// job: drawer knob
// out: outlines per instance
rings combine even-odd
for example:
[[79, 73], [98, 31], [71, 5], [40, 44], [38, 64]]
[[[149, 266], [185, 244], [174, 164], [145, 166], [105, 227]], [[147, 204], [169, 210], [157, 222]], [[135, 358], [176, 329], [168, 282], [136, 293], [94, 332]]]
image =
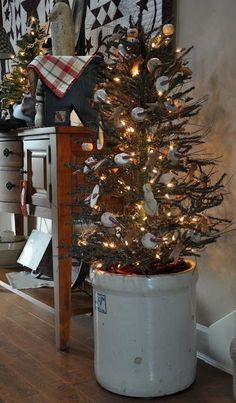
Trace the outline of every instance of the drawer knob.
[[20, 174], [23, 175], [23, 174], [27, 174], [27, 170], [23, 170], [25, 169], [23, 168], [20, 169]]
[[16, 185], [10, 182], [7, 182], [6, 184], [6, 188], [10, 191], [12, 188], [16, 187]]
[[14, 153], [7, 148], [6, 147], [3, 151], [3, 154], [6, 158], [7, 157], [11, 154], [12, 154]]

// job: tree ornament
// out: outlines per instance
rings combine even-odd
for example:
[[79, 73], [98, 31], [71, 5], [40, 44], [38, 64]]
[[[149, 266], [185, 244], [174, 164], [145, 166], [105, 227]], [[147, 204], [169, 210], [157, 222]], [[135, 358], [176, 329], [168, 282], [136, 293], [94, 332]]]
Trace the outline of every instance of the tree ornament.
[[104, 144], [104, 131], [102, 126], [100, 123], [99, 128], [99, 135], [97, 141], [97, 149], [100, 150], [103, 148]]
[[147, 68], [150, 73], [153, 73], [156, 69], [162, 65], [162, 63], [159, 58], [152, 58], [148, 60], [147, 64]]
[[162, 29], [164, 35], [166, 36], [170, 36], [174, 34], [175, 30], [174, 25], [172, 24], [165, 24]]
[[157, 202], [154, 197], [151, 186], [149, 183], [147, 183], [143, 185], [144, 197], [144, 207], [146, 214], [152, 217], [156, 215], [158, 211], [158, 206]]
[[129, 28], [127, 31], [127, 37], [129, 37], [138, 38], [139, 32], [137, 28]]
[[99, 185], [95, 185], [91, 194], [91, 195], [86, 198], [85, 201], [86, 204], [89, 203], [91, 208], [94, 208], [97, 202], [99, 195]]
[[126, 50], [123, 44], [119, 44], [118, 47], [118, 52], [122, 57], [126, 57], [127, 55]]
[[82, 143], [81, 147], [83, 151], [87, 151], [91, 152], [93, 149], [93, 143], [83, 142], [85, 143]]
[[174, 112], [172, 113], [176, 112], [176, 108], [177, 109], [175, 105], [169, 101], [165, 101], [164, 104], [166, 108], [169, 112]]
[[123, 228], [124, 228], [118, 221], [115, 216], [115, 215], [109, 212], [104, 212], [101, 217], [100, 219], [102, 224], [106, 227], [109, 228], [111, 228], [115, 226], [119, 226]]
[[142, 245], [147, 249], [155, 249], [157, 246], [157, 239], [154, 235], [150, 233], [147, 233], [142, 236], [141, 241]]
[[178, 111], [180, 111], [184, 108], [185, 104], [185, 100], [180, 98], [177, 98], [173, 100], [174, 104]]
[[127, 41], [131, 43], [138, 43], [139, 42], [138, 38], [132, 37], [127, 37]]
[[106, 103], [107, 101], [108, 96], [107, 95], [106, 91], [103, 89], [99, 89], [95, 91], [94, 96], [94, 102], [96, 103], [103, 102], [101, 103]]
[[167, 157], [168, 161], [170, 161], [171, 165], [175, 166], [178, 165], [179, 160], [177, 156], [176, 155], [175, 149], [172, 147], [171, 146], [168, 152]]
[[136, 122], [143, 122], [145, 120], [146, 116], [146, 110], [144, 108], [140, 107], [136, 107], [132, 109], [131, 114], [131, 118]]
[[88, 157], [90, 158], [86, 159], [84, 163], [85, 165], [83, 169], [83, 173], [87, 174], [88, 173], [91, 171], [91, 166], [97, 162], [96, 158], [95, 160], [94, 157]]
[[163, 92], [168, 91], [169, 87], [169, 78], [166, 76], [162, 76], [158, 78], [157, 79], [155, 83], [156, 90], [159, 92]]
[[118, 166], [122, 166], [126, 165], [130, 163], [130, 158], [129, 154], [125, 153], [120, 153], [116, 155], [115, 154], [114, 161]]
[[187, 240], [190, 239], [192, 242], [197, 244], [200, 243], [201, 239], [201, 234], [198, 232], [191, 229], [189, 229], [189, 231], [188, 229], [184, 235]]

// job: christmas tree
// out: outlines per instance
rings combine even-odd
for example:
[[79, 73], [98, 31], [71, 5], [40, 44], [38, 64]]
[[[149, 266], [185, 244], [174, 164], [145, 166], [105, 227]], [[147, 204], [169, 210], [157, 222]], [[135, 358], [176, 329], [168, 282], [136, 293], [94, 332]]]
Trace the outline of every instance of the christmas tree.
[[27, 65], [38, 55], [42, 52], [42, 46], [45, 40], [46, 36], [45, 29], [40, 26], [40, 22], [34, 17], [30, 17], [28, 23], [27, 31], [16, 43], [18, 51], [11, 66], [11, 72], [6, 74], [3, 78], [0, 87], [0, 98], [6, 100], [5, 105], [8, 106], [21, 101], [23, 97], [23, 95], [29, 93], [29, 87]]
[[138, 21], [127, 28], [118, 27], [107, 44], [104, 62], [100, 72], [100, 81], [94, 93], [94, 105], [98, 110], [100, 138], [105, 133], [105, 146], [99, 153], [92, 156], [80, 166], [75, 167], [75, 172], [82, 172], [86, 176], [84, 188], [79, 190], [73, 204], [80, 207], [79, 213], [74, 215], [74, 219], [80, 229], [73, 242], [73, 255], [103, 270], [119, 273], [129, 273], [152, 274], [177, 271], [185, 269], [184, 256], [198, 256], [207, 244], [215, 242], [231, 225], [229, 220], [216, 216], [211, 210], [223, 202], [225, 193], [224, 184], [225, 174], [218, 176], [218, 158], [208, 155], [204, 148], [204, 142], [209, 130], [194, 124], [194, 118], [200, 111], [206, 98], [195, 100], [192, 95], [192, 72], [188, 64], [188, 55], [191, 49], [175, 49], [172, 41], [175, 27], [171, 24], [166, 24], [147, 33], [142, 26], [142, 9]]

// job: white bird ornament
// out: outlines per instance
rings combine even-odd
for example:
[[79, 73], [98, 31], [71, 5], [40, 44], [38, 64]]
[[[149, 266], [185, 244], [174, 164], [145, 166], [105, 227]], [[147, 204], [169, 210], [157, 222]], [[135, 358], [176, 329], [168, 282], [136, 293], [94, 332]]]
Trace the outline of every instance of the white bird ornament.
[[113, 228], [111, 227], [118, 226], [124, 228], [124, 226], [119, 223], [115, 215], [109, 212], [104, 212], [101, 217], [100, 219], [102, 224], [106, 227], [109, 228]]
[[155, 249], [157, 246], [157, 239], [154, 235], [150, 233], [147, 233], [142, 236], [141, 241], [142, 245], [147, 249]]
[[144, 197], [144, 207], [146, 214], [152, 217], [156, 215], [158, 211], [158, 204], [154, 197], [151, 186], [149, 183], [147, 183], [143, 185]]

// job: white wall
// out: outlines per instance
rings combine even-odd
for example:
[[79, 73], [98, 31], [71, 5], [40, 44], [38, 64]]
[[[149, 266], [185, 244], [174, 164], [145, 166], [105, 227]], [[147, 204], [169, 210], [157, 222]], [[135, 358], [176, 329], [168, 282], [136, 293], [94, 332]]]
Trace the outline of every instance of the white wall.
[[[228, 179], [232, 178], [228, 185], [229, 194], [224, 207], [220, 208], [222, 215], [236, 219], [236, 213], [235, 209], [236, 201], [236, 118], [235, 114], [236, 104], [236, 0], [177, 0], [177, 45], [182, 47], [195, 46], [190, 56], [193, 70], [193, 79], [196, 86], [195, 95], [200, 97], [206, 94], [209, 96], [208, 101], [198, 118], [199, 122], [206, 124], [213, 122], [213, 128], [207, 143], [208, 151], [222, 157], [219, 167], [219, 171], [228, 173]], [[198, 322], [206, 326], [211, 325], [233, 311], [236, 306], [236, 233], [232, 232], [225, 237], [220, 239], [216, 245], [210, 246], [197, 263], [200, 270], [200, 276], [198, 284]]]

